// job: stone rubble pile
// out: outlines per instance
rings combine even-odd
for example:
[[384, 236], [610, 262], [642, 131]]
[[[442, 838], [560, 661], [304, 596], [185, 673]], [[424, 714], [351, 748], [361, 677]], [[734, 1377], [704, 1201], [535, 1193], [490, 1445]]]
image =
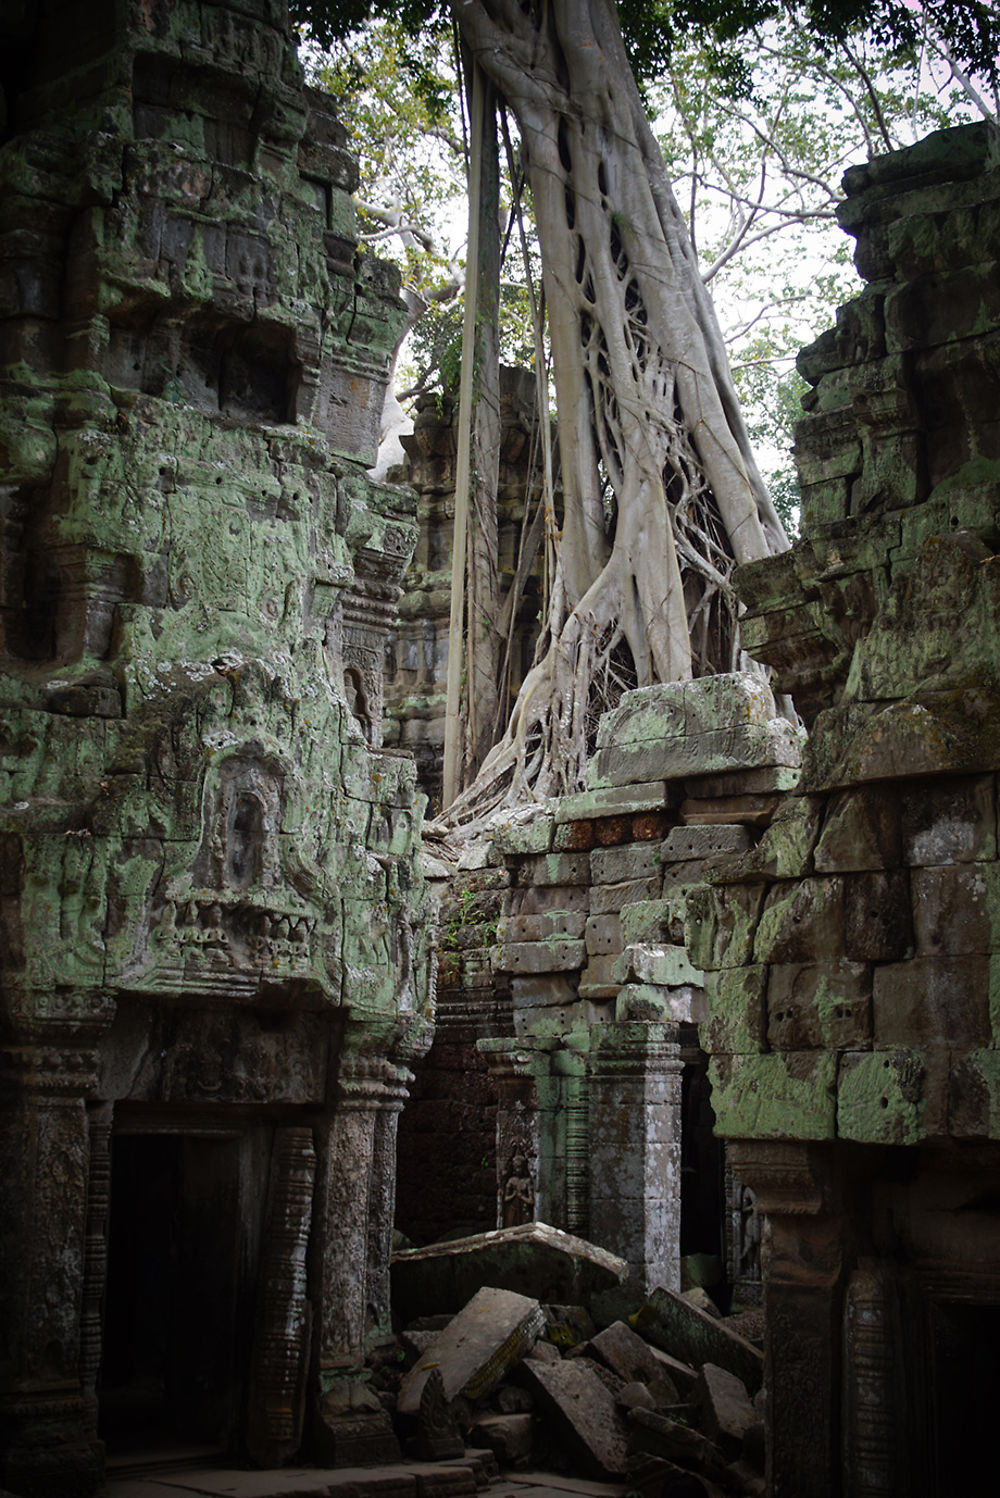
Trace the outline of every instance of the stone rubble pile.
[[385, 1369], [376, 1380], [380, 1400], [393, 1413], [403, 1449], [429, 1462], [469, 1456], [468, 1448], [491, 1453], [502, 1472], [535, 1467], [583, 1475], [587, 1480], [625, 1482], [637, 1493], [657, 1495], [669, 1478], [697, 1477], [708, 1495], [763, 1494], [762, 1352], [740, 1332], [741, 1317], [723, 1318], [702, 1291], [681, 1295], [658, 1287], [647, 1300], [621, 1289], [593, 1295], [585, 1305], [544, 1304], [532, 1295], [484, 1285], [457, 1314], [417, 1317], [400, 1336], [410, 1364], [403, 1376]]

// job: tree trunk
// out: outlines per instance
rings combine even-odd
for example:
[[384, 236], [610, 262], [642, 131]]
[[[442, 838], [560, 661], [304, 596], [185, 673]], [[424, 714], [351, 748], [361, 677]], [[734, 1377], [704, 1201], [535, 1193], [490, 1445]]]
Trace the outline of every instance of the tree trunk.
[[500, 804], [571, 791], [580, 785], [598, 717], [626, 687], [732, 667], [736, 658], [736, 606], [727, 578], [733, 565], [782, 549], [788, 543], [754, 462], [729, 374], [722, 338], [660, 156], [642, 108], [610, 0], [451, 0], [463, 39], [511, 107], [521, 132], [539, 235], [556, 387], [565, 513], [550, 614], [535, 665], [523, 684], [505, 736], [486, 759], [477, 781], [451, 808], [453, 823], [476, 818]]
[[[499, 174], [495, 86], [488, 80], [482, 98], [484, 117], [479, 208], [478, 265], [467, 269], [467, 276], [478, 274], [478, 311], [476, 319], [474, 401], [471, 480], [467, 554], [466, 647], [467, 710], [462, 787], [472, 782], [495, 738], [498, 703], [497, 671], [504, 643], [499, 631], [498, 536], [497, 504], [501, 437], [498, 314], [500, 275]], [[466, 92], [471, 104], [472, 90]]]

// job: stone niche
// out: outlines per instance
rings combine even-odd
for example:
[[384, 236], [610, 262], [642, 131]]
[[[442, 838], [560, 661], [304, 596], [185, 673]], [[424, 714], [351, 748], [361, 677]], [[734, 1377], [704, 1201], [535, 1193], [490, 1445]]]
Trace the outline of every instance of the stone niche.
[[733, 858], [688, 902], [688, 951], [706, 974], [713, 1107], [735, 1172], [751, 1187], [764, 1218], [769, 1492], [778, 1495], [948, 1495], [977, 1488], [995, 1458], [993, 1425], [1000, 1388], [1000, 864], [997, 852], [997, 776], [1000, 771], [1000, 133], [982, 124], [944, 133], [847, 173], [840, 221], [854, 236], [865, 289], [799, 362], [812, 387], [795, 443], [803, 489], [803, 536], [786, 555], [742, 568], [736, 583], [748, 607], [744, 638], [813, 720], [801, 780], [755, 849]]
[[363, 1460], [395, 1450], [385, 1415], [360, 1382], [367, 1347], [387, 1333], [397, 1111], [430, 1028], [430, 954], [424, 881], [416, 860], [422, 809], [411, 762], [380, 748], [384, 648], [416, 531], [410, 494], [368, 481], [391, 352], [405, 316], [391, 271], [358, 255], [350, 193], [356, 176], [329, 98], [303, 88], [282, 5], [266, 0], [155, 0], [149, 4], [51, 2], [0, 23], [5, 133], [0, 149], [0, 700], [3, 708], [0, 909], [0, 1178], [5, 1206], [0, 1225], [0, 1486], [25, 1494], [82, 1495], [99, 1483], [106, 1459], [176, 1445], [276, 1466], [301, 1450], [328, 1461]]

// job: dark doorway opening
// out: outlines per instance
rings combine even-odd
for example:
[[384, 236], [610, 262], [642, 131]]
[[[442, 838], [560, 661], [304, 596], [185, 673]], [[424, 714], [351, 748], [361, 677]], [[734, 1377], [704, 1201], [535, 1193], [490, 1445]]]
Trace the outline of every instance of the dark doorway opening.
[[937, 1483], [935, 1489], [938, 1498], [950, 1498], [953, 1494], [982, 1492], [983, 1474], [995, 1468], [995, 1421], [1000, 1402], [1000, 1305], [939, 1304], [934, 1307], [934, 1380]]
[[239, 1409], [236, 1333], [239, 1250], [239, 1140], [231, 1137], [158, 1133], [117, 1135], [113, 1140], [108, 1272], [100, 1385], [100, 1431], [111, 1457], [182, 1448], [219, 1454], [233, 1446]]

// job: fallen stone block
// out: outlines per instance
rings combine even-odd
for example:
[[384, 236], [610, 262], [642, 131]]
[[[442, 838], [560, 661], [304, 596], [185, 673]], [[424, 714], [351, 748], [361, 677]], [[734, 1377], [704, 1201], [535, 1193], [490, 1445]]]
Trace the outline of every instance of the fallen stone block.
[[712, 1479], [724, 1478], [726, 1465], [722, 1455], [714, 1443], [688, 1425], [656, 1412], [636, 1408], [629, 1411], [628, 1418], [630, 1447], [634, 1451], [664, 1458]]
[[682, 1291], [682, 1298], [715, 1319], [720, 1319], [721, 1313], [710, 1295], [700, 1284]]
[[586, 1302], [592, 1293], [621, 1284], [629, 1271], [626, 1262], [606, 1250], [560, 1230], [535, 1222], [512, 1228], [496, 1230], [422, 1248], [398, 1251], [392, 1258], [392, 1304], [404, 1322], [429, 1311], [458, 1312], [478, 1290], [486, 1286], [527, 1294], [546, 1302], [566, 1305]]
[[617, 1478], [625, 1475], [627, 1459], [627, 1432], [612, 1395], [590, 1363], [582, 1357], [553, 1363], [541, 1363], [531, 1359], [523, 1364], [520, 1376], [535, 1397], [539, 1408], [552, 1423], [553, 1429], [586, 1474], [598, 1478]]
[[480, 1416], [472, 1426], [469, 1433], [471, 1439], [491, 1450], [502, 1467], [522, 1466], [530, 1460], [532, 1449], [532, 1436], [533, 1418], [530, 1413], [500, 1414]]
[[618, 1321], [591, 1338], [587, 1348], [593, 1356], [621, 1378], [627, 1385], [637, 1381], [647, 1386], [657, 1406], [671, 1405], [680, 1402], [677, 1386], [645, 1340], [623, 1321]]
[[656, 1288], [646, 1303], [629, 1319], [639, 1334], [675, 1357], [696, 1367], [712, 1363], [727, 1370], [743, 1380], [749, 1391], [756, 1392], [763, 1380], [763, 1354], [719, 1320], [694, 1307], [680, 1295], [663, 1288]]
[[702, 1432], [730, 1459], [734, 1459], [741, 1453], [745, 1436], [750, 1427], [757, 1423], [757, 1416], [744, 1384], [733, 1374], [713, 1364], [705, 1364], [700, 1371], [694, 1397], [700, 1411]]
[[460, 1395], [473, 1400], [486, 1396], [533, 1344], [544, 1327], [544, 1318], [539, 1301], [505, 1290], [486, 1287], [479, 1290], [439, 1336], [435, 1344], [401, 1380], [396, 1409], [402, 1415], [418, 1416], [424, 1390], [432, 1372], [439, 1369], [445, 1400], [449, 1403]]

